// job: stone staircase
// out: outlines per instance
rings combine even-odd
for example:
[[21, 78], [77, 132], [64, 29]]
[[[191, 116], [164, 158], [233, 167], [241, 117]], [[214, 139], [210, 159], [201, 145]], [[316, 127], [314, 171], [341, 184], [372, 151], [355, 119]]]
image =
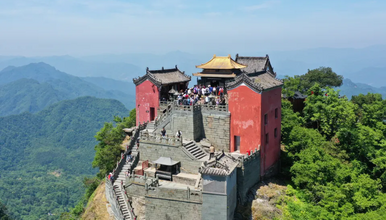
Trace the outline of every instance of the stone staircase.
[[197, 146], [195, 142], [190, 140], [183, 140], [183, 146], [186, 151], [192, 156], [196, 159], [198, 160], [203, 159], [208, 155], [201, 147]]
[[132, 147], [132, 152], [133, 160], [130, 162], [125, 164], [119, 174], [117, 179], [114, 183], [113, 188], [117, 198], [118, 198], [119, 205], [122, 211], [125, 220], [130, 220], [134, 219], [131, 206], [130, 205], [127, 200], [127, 196], [125, 195], [125, 191], [124, 187], [126, 183], [126, 173], [130, 168], [135, 157], [137, 157], [138, 153], [136, 147]]
[[146, 131], [147, 129], [149, 133], [153, 133], [154, 132], [156, 128], [155, 127], [155, 121], [152, 121], [148, 123], [146, 127]]
[[[125, 220], [131, 220], [133, 219], [131, 214], [129, 210], [132, 210], [130, 209], [129, 209], [127, 201], [125, 201], [126, 197], [125, 196], [123, 187], [120, 186], [120, 184], [115, 184], [114, 182], [114, 192], [115, 192], [118, 199], [118, 202], [122, 211], [122, 213], [124, 217]], [[118, 182], [117, 180], [116, 182]]]

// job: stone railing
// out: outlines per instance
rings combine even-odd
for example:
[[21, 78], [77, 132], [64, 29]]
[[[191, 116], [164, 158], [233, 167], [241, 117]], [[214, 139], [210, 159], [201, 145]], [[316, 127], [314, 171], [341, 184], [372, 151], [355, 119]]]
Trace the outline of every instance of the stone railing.
[[170, 116], [172, 115], [173, 106], [170, 106], [172, 107], [166, 109], [165, 112], [156, 117], [155, 121], [154, 119], [154, 124], [155, 128], [156, 128], [163, 124], [167, 121], [170, 120]]
[[151, 133], [145, 131], [141, 133], [141, 141], [151, 142], [156, 143], [160, 143], [175, 146], [182, 146], [182, 137], [178, 138], [173, 135], [169, 135], [163, 136], [159, 134]]
[[260, 157], [260, 150], [256, 149], [254, 151], [250, 151], [249, 155], [245, 156], [247, 157], [242, 157], [242, 162], [244, 162], [245, 163], [250, 161], [256, 158], [256, 157]]
[[206, 104], [202, 104], [201, 107], [202, 110], [205, 111], [211, 111], [224, 112], [228, 112], [228, 105], [216, 105]]

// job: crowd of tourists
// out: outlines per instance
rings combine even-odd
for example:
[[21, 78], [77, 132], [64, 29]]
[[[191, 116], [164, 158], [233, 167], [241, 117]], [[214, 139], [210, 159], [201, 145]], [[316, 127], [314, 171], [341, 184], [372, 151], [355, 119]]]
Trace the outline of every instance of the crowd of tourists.
[[185, 89], [185, 91], [181, 90], [177, 98], [177, 104], [182, 105], [208, 104], [215, 105], [225, 105], [227, 102], [227, 96], [224, 91], [224, 88], [220, 87], [215, 87], [210, 85], [206, 86], [196, 85], [194, 87]]

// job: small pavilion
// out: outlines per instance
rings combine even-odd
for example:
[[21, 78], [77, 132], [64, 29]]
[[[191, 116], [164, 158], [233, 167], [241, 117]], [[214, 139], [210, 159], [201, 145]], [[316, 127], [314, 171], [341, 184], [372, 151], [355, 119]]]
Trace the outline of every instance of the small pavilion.
[[197, 81], [198, 84], [207, 86], [210, 85], [214, 87], [219, 86], [225, 88], [225, 83], [228, 82], [233, 81], [235, 77], [241, 74], [241, 69], [248, 67], [233, 60], [230, 55], [224, 57], [222, 56], [218, 56], [214, 55], [212, 59], [206, 63], [197, 66], [195, 67], [203, 69], [202, 72], [194, 73], [193, 76], [201, 77]]
[[179, 173], [180, 163], [179, 161], [175, 161], [171, 159], [173, 158], [167, 157], [161, 157], [155, 161], [153, 161], [153, 165], [154, 163], [156, 167], [156, 171], [155, 176], [159, 177], [161, 179], [165, 179], [171, 181], [172, 181], [172, 176]]

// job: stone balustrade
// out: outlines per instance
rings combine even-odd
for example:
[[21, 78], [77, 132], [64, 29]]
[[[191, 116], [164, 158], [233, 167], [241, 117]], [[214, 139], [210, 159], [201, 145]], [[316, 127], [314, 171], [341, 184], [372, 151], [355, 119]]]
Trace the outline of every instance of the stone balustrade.
[[180, 138], [178, 138], [173, 135], [169, 135], [163, 136], [160, 134], [150, 133], [146, 131], [143, 131], [141, 134], [141, 142], [144, 141], [146, 142], [159, 143], [175, 146], [182, 146], [182, 137]]

